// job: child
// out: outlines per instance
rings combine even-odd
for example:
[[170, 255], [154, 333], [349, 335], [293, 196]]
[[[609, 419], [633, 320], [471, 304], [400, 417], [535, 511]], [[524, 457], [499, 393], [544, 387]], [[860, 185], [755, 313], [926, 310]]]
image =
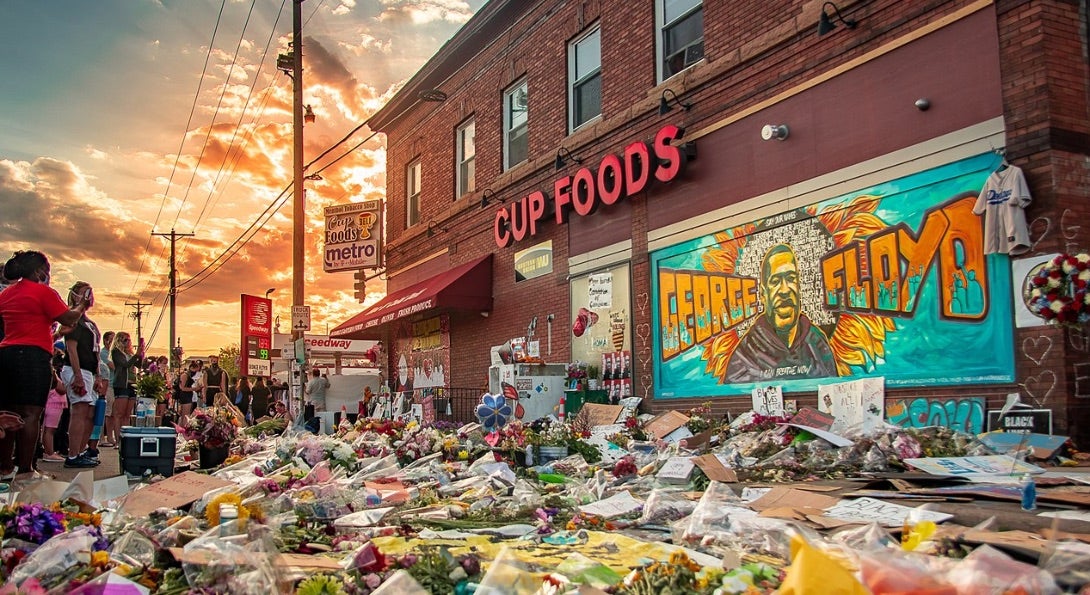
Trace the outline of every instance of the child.
[[49, 394], [43, 417], [43, 423], [44, 429], [42, 435], [43, 454], [42, 461], [47, 462], [65, 462], [65, 457], [54, 452], [54, 434], [59, 425], [60, 420], [64, 410], [68, 407], [68, 400], [66, 394], [66, 386], [59, 378], [55, 377], [53, 390]]

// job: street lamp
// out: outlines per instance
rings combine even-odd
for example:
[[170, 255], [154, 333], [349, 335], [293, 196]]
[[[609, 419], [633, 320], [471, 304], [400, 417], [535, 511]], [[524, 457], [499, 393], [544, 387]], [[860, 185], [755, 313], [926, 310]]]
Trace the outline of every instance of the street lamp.
[[277, 289], [275, 288], [270, 288], [265, 291], [265, 298], [268, 299], [270, 294], [274, 292]]

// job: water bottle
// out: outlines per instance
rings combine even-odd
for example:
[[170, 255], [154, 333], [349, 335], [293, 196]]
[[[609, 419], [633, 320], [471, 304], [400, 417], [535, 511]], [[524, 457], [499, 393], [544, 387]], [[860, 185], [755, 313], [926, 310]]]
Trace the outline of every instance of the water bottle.
[[233, 504], [222, 504], [219, 506], [220, 512], [220, 520], [219, 524], [220, 532], [220, 536], [224, 537], [232, 535], [235, 528], [233, 524], [238, 518], [238, 510]]
[[1036, 510], [1036, 498], [1037, 498], [1035, 481], [1029, 473], [1024, 473], [1020, 484], [1021, 488], [1021, 508], [1025, 511], [1032, 511]]
[[135, 412], [136, 420], [135, 427], [145, 427], [146, 425], [145, 421], [146, 411], [142, 400], [138, 399], [136, 405]]

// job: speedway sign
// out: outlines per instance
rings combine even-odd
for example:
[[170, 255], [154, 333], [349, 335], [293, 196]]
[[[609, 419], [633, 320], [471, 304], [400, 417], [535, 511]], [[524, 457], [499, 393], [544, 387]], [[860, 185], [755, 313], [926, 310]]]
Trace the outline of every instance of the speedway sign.
[[382, 261], [382, 214], [383, 202], [379, 200], [351, 203], [331, 206], [324, 209], [325, 225], [325, 236], [323, 260], [323, 268], [325, 272], [334, 272], [372, 268], [378, 268]]

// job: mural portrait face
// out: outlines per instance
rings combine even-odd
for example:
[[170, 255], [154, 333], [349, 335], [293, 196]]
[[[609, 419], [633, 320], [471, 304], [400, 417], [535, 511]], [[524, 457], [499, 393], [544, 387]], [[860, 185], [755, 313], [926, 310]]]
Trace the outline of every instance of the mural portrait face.
[[798, 323], [800, 312], [799, 287], [799, 276], [794, 252], [788, 245], [780, 244], [771, 248], [765, 256], [762, 266], [762, 292], [766, 309], [765, 314], [778, 333], [790, 333]]
[[400, 384], [403, 386], [407, 384], [408, 378], [408, 363], [406, 358], [404, 354], [402, 354], [399, 359], [398, 366], [398, 372]]

